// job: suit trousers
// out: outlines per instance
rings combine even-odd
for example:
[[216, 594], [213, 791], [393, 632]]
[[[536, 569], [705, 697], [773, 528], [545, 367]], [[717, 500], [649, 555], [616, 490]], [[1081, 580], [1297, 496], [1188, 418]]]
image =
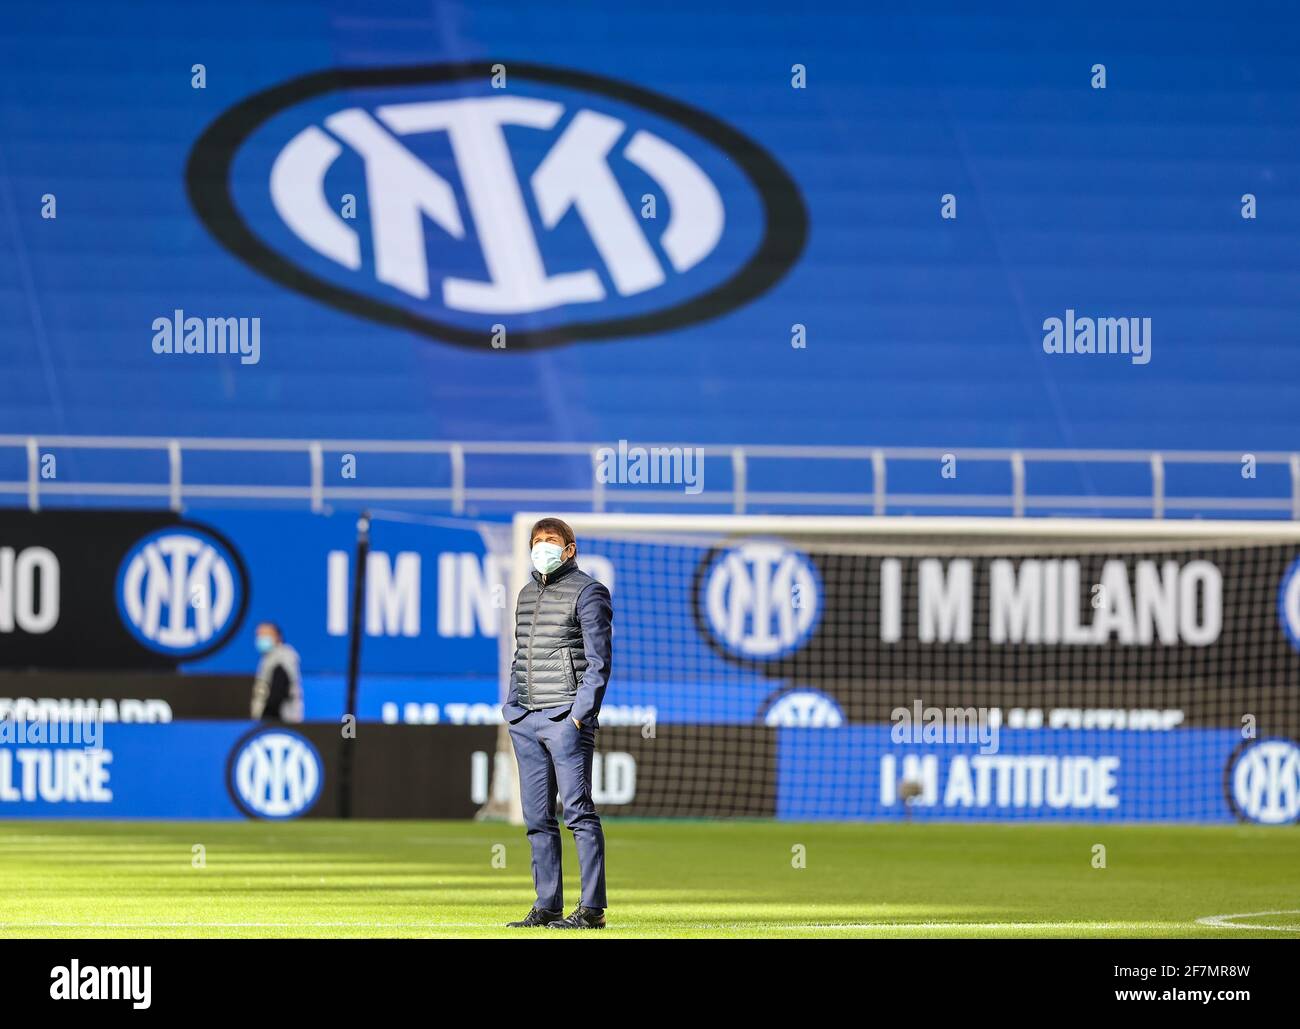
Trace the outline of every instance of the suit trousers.
[[561, 910], [563, 906], [563, 886], [561, 864], [561, 841], [557, 817], [556, 799], [558, 791], [564, 823], [574, 834], [581, 879], [581, 904], [587, 908], [606, 908], [605, 851], [603, 829], [592, 798], [592, 773], [597, 725], [593, 722], [576, 727], [566, 708], [529, 711], [523, 718], [508, 727], [519, 766], [521, 803], [532, 855], [532, 870], [538, 908]]

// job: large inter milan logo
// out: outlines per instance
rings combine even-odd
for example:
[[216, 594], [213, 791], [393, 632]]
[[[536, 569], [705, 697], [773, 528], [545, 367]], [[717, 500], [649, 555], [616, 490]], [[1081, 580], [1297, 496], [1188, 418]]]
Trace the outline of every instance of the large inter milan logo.
[[630, 85], [587, 74], [528, 65], [482, 63], [324, 72], [297, 79], [247, 100], [218, 119], [195, 145], [188, 171], [191, 198], [201, 218], [224, 245], [274, 279], [349, 312], [461, 344], [487, 347], [502, 339], [506, 350], [662, 331], [718, 315], [759, 295], [784, 275], [804, 247], [806, 215], [795, 184], [758, 144], [701, 111]]

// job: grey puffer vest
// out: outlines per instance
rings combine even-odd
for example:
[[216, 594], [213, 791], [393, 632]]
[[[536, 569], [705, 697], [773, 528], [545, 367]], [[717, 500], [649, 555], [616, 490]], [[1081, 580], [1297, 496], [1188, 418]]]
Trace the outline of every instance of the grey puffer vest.
[[587, 666], [581, 630], [576, 608], [579, 595], [595, 579], [579, 570], [572, 559], [551, 575], [545, 586], [536, 573], [522, 589], [517, 600], [515, 670], [518, 703], [529, 711], [572, 704]]

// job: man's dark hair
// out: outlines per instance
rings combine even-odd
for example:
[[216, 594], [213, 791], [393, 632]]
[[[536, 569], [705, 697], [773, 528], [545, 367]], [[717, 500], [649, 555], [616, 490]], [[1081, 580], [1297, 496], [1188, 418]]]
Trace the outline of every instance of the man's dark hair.
[[547, 517], [541, 519], [534, 524], [531, 531], [529, 541], [531, 547], [539, 532], [550, 531], [560, 536], [566, 546], [576, 543], [576, 537], [571, 527], [561, 519], [552, 517]]

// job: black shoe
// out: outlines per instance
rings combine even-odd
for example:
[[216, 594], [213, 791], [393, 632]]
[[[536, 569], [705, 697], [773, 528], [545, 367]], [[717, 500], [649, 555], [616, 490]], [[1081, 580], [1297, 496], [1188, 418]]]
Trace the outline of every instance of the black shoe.
[[548, 922], [548, 928], [555, 929], [603, 929], [605, 925], [605, 919], [603, 909], [596, 909], [579, 906], [566, 918]]
[[549, 910], [533, 907], [524, 920], [507, 923], [507, 928], [531, 928], [547, 926], [560, 916], [561, 912], [557, 910]]

